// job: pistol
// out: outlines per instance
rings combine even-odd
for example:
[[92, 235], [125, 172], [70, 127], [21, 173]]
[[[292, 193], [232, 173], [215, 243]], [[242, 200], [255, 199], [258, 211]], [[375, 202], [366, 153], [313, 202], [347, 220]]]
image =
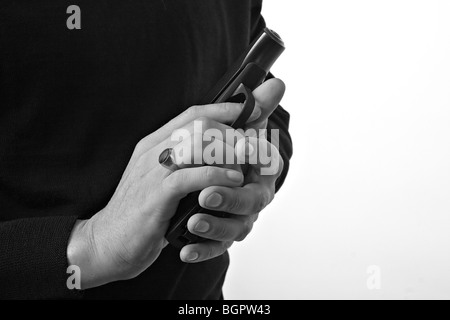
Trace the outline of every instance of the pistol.
[[[245, 51], [242, 55], [232, 66], [222, 78], [210, 91], [200, 103], [201, 105], [228, 102], [243, 103], [244, 107], [241, 113], [231, 126], [233, 129], [243, 129], [250, 116], [251, 116], [255, 107], [255, 100], [252, 93], [256, 88], [264, 82], [271, 68], [276, 61], [285, 50], [284, 42], [277, 33], [267, 28], [266, 27], [260, 35]], [[200, 212], [223, 218], [228, 217], [229, 213], [210, 210], [202, 208], [198, 201], [200, 191], [190, 194], [180, 201], [179, 205], [166, 234], [166, 238], [170, 244], [180, 249], [186, 245], [204, 241], [205, 239], [189, 232], [187, 228], [188, 220], [194, 215]]]

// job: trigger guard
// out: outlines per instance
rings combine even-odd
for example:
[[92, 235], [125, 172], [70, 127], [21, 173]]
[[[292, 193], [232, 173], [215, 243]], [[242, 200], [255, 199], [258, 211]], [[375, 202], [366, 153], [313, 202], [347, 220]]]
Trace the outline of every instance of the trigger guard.
[[233, 97], [229, 98], [226, 102], [237, 103], [244, 103], [243, 109], [238, 117], [231, 126], [235, 129], [244, 129], [245, 125], [255, 109], [256, 103], [255, 99], [252, 92], [249, 88], [242, 84], [237, 88]]

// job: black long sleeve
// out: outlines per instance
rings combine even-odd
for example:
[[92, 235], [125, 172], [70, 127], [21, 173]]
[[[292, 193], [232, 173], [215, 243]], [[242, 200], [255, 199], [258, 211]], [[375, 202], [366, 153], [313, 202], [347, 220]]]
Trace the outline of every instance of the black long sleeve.
[[77, 217], [46, 217], [40, 218], [23, 219], [0, 223], [0, 251], [1, 255], [0, 266], [0, 299], [71, 299], [81, 297], [80, 292], [67, 289], [66, 282], [69, 276], [66, 272], [68, 266], [66, 253], [68, 240], [75, 221]]

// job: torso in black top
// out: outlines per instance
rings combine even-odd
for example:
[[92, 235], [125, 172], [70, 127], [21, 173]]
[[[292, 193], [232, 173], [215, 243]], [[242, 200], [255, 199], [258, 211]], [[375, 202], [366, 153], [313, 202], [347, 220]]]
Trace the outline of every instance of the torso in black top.
[[[1, 0], [0, 12], [0, 221], [29, 217], [72, 215], [88, 218], [104, 207], [112, 196], [137, 142], [195, 103], [207, 92], [248, 45], [259, 15], [259, 11], [252, 17], [252, 6], [259, 6], [261, 1], [239, 0], [139, 0], [133, 1], [79, 0], [74, 3], [81, 8], [81, 30], [70, 30], [66, 27], [67, 9], [74, 1], [48, 0], [42, 1], [20, 0]], [[115, 283], [85, 292], [85, 298], [188, 298], [192, 299], [219, 298], [228, 262], [227, 255], [205, 263], [190, 265], [181, 263], [177, 251], [168, 246], [154, 265], [135, 280]]]

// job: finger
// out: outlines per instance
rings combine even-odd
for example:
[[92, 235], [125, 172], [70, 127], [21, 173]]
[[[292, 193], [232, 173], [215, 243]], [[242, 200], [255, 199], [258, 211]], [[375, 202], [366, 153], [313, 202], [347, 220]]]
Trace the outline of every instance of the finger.
[[188, 245], [183, 248], [180, 253], [180, 257], [183, 262], [190, 263], [197, 263], [213, 259], [222, 255], [230, 248], [234, 241], [225, 241], [221, 242], [209, 240], [204, 242], [195, 244]]
[[227, 212], [232, 214], [241, 215], [252, 215], [260, 212], [273, 200], [275, 192], [274, 182], [265, 184], [255, 183], [248, 184], [243, 187], [234, 187], [214, 186], [206, 188], [200, 193], [199, 202], [202, 207], [210, 210]]
[[172, 156], [172, 162], [179, 168], [185, 168], [206, 165], [214, 165], [240, 171], [241, 167], [237, 162], [234, 151], [234, 147], [218, 139], [212, 139], [212, 141], [206, 141], [208, 140], [203, 134], [199, 133], [200, 134], [193, 134], [175, 146], [173, 147]]
[[201, 190], [214, 185], [222, 185], [231, 187], [235, 187], [241, 185], [244, 178], [242, 173], [237, 171], [211, 166], [207, 166], [203, 167], [182, 169], [174, 172], [168, 176], [163, 180], [162, 185], [165, 194], [176, 199], [181, 199], [190, 193]]
[[250, 164], [259, 174], [271, 176], [278, 178], [283, 168], [283, 160], [276, 146], [268, 141], [264, 138], [247, 137], [238, 141], [235, 147], [236, 156], [240, 164], [243, 162]]
[[175, 130], [171, 135], [171, 139], [174, 141], [181, 141], [191, 135], [196, 134], [202, 134], [205, 138], [206, 141], [211, 141], [212, 138], [225, 142], [229, 144], [234, 147], [237, 141], [245, 137], [243, 130], [236, 130], [230, 126], [219, 122], [213, 119], [208, 118], [204, 117], [200, 117], [189, 123], [181, 128]]
[[[168, 148], [172, 148], [181, 142], [185, 141], [185, 140], [194, 142], [193, 135], [200, 139], [201, 143], [196, 146], [200, 146], [205, 143], [207, 144], [215, 139], [226, 143], [233, 147], [241, 139], [245, 137], [243, 130], [236, 130], [229, 126], [209, 118], [200, 117], [182, 127], [175, 130], [165, 139], [155, 147], [148, 146], [146, 150], [144, 146], [141, 147], [139, 156], [143, 156], [151, 150], [159, 153]], [[234, 157], [234, 150], [230, 156]]]
[[[219, 104], [196, 106], [191, 107], [159, 129], [139, 142], [142, 148], [146, 150], [161, 143], [177, 129], [183, 127], [196, 119], [204, 117], [226, 124], [230, 124], [235, 121], [242, 111], [243, 107], [243, 104], [231, 103], [223, 103]], [[256, 107], [252, 115], [250, 120], [259, 118], [261, 111], [259, 107]]]
[[243, 241], [251, 231], [256, 218], [255, 216], [236, 216], [232, 218], [220, 218], [206, 214], [197, 214], [192, 216], [188, 222], [188, 230], [192, 233], [207, 239], [218, 241]]
[[[229, 168], [236, 168], [236, 159], [234, 151], [227, 147], [222, 145], [220, 141], [224, 142], [234, 148], [237, 141], [245, 137], [243, 130], [236, 130], [229, 126], [208, 118], [199, 118], [187, 124], [182, 128], [177, 129], [168, 137], [158, 145], [147, 149], [142, 144], [138, 145], [139, 150], [136, 150], [135, 158], [139, 162], [154, 165], [158, 165], [158, 158], [154, 154], [160, 154], [165, 150], [170, 148], [172, 149], [176, 148], [175, 152], [178, 156], [180, 168], [191, 167], [191, 164], [212, 164], [212, 162], [219, 164], [230, 164]], [[204, 154], [206, 159], [202, 159]]]
[[[191, 141], [187, 139], [177, 144], [169, 139], [151, 151], [137, 156], [133, 159], [134, 163], [133, 167], [153, 168], [157, 169], [142, 173], [145, 174], [151, 171], [154, 176], [156, 175], [164, 179], [181, 169], [193, 168], [207, 165], [225, 168], [242, 173], [242, 166], [237, 160], [235, 155], [234, 148], [226, 144], [219, 140], [214, 140], [206, 143], [201, 135], [194, 135]], [[172, 149], [169, 155], [170, 160], [161, 163], [161, 156], [166, 149]], [[167, 162], [174, 166], [165, 166], [165, 163]], [[242, 185], [243, 180], [238, 184]], [[179, 175], [175, 175], [172, 179]], [[220, 183], [215, 184], [220, 186]]]
[[250, 127], [260, 122], [262, 122], [268, 119], [278, 106], [284, 95], [286, 87], [284, 83], [279, 79], [270, 79], [254, 90], [253, 94], [255, 98], [257, 107], [262, 111], [260, 117], [253, 121], [251, 120], [249, 121], [247, 126]]
[[[215, 158], [225, 160], [221, 155], [226, 156], [227, 163], [236, 163], [234, 160], [234, 151], [221, 145], [224, 143], [233, 148], [237, 142], [245, 137], [243, 130], [236, 130], [229, 126], [208, 118], [203, 117], [195, 120], [182, 128], [175, 130], [170, 139], [170, 143], [167, 139], [160, 148], [162, 148], [172, 144], [175, 142], [181, 141], [181, 143], [174, 147], [175, 151], [187, 151], [183, 153], [186, 155], [202, 154], [205, 148], [209, 148], [209, 154], [213, 153], [216, 154]], [[191, 150], [188, 149], [192, 146]], [[180, 160], [182, 159], [180, 155]]]

